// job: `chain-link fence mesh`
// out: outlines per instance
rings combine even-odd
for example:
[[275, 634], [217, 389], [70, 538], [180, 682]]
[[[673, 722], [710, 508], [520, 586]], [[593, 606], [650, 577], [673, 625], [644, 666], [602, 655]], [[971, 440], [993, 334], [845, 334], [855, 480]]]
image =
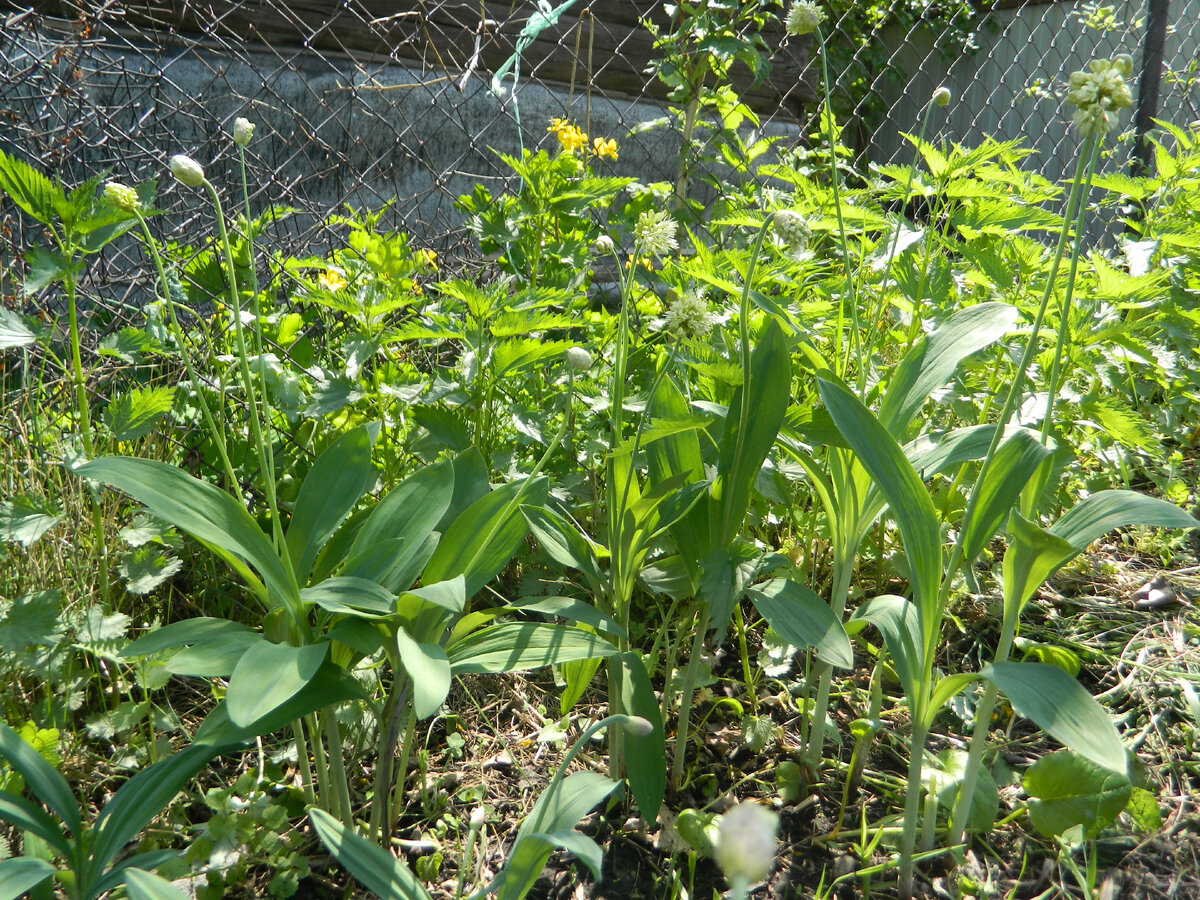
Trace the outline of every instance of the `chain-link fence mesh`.
[[[494, 194], [514, 183], [497, 154], [545, 145], [549, 118], [569, 117], [592, 135], [617, 138], [621, 155], [604, 172], [677, 184], [681, 164], [701, 168], [719, 158], [715, 145], [685, 150], [680, 137], [687, 105], [668, 96], [672, 71], [652, 63], [673, 51], [686, 72], [701, 53], [716, 61], [743, 45], [708, 41], [699, 29], [677, 44], [656, 44], [655, 37], [684, 34], [677, 7], [662, 0], [600, 0], [554, 3], [529, 0], [315, 0], [282, 4], [263, 0], [110, 0], [100, 3], [41, 2], [8, 7], [0, 36], [0, 146], [72, 185], [104, 169], [129, 182], [159, 178], [160, 230], [183, 241], [201, 225], [196, 199], [164, 175], [170, 154], [188, 152], [203, 163], [215, 181], [236, 185], [236, 156], [228, 134], [237, 115], [259, 125], [248, 153], [255, 210], [280, 202], [299, 211], [273, 228], [266, 241], [285, 252], [312, 252], [337, 240], [322, 223], [349, 204], [364, 210], [391, 204], [384, 222], [461, 263], [472, 254], [456, 199], [482, 183]], [[934, 124], [939, 136], [971, 144], [986, 136], [1026, 139], [1046, 177], [1060, 178], [1075, 145], [1054, 87], [1094, 56], [1133, 53], [1137, 78], [1153, 20], [1140, 0], [1103, 5], [1074, 2], [975, 3], [884, 0], [869, 4], [836, 0], [825, 27], [835, 107], [862, 162], [885, 162], [908, 151], [897, 132], [913, 132], [932, 89], [945, 83], [956, 99]], [[729, 69], [742, 100], [754, 111], [741, 127], [782, 138], [781, 146], [806, 142], [820, 82], [811, 38], [786, 38], [777, 17], [763, 27], [755, 12], [784, 13], [774, 2], [713, 3], [693, 15], [727, 16], [741, 35], [762, 34], [753, 52], [770, 62], [769, 75], [755, 84], [742, 56]], [[1194, 0], [1170, 5], [1163, 41], [1162, 77], [1153, 113], [1184, 124], [1200, 115], [1196, 81], [1200, 20]], [[138, 306], [137, 254], [117, 254], [92, 273], [92, 289], [126, 309]], [[4, 268], [38, 235], [6, 204]], [[694, 140], [719, 139], [719, 128], [699, 128]], [[495, 73], [505, 73], [499, 95], [492, 88]], [[711, 120], [714, 107], [700, 107], [699, 120]]]

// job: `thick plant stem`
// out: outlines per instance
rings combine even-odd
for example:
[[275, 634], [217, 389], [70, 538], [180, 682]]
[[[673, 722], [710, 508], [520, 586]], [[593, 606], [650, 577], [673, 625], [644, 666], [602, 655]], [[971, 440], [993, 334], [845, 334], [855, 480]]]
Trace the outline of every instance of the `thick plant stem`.
[[681, 697], [670, 782], [672, 790], [678, 791], [681, 785], [687, 747], [693, 696], [704, 646], [704, 642], [710, 623], [710, 612], [708, 604], [702, 601], [696, 616], [696, 623], [691, 652], [680, 693]]
[[902, 900], [909, 900], [913, 897], [915, 864], [913, 859], [923, 796], [921, 785], [924, 747], [928, 734], [928, 727], [925, 722], [924, 704], [919, 704], [920, 708], [913, 711], [913, 724], [910, 748], [910, 754], [900, 853], [901, 863], [899, 893]]
[[306, 803], [311, 806], [316, 804], [316, 796], [314, 790], [314, 783], [307, 742], [304, 733], [303, 722], [299, 719], [295, 719], [291, 726], [296, 746], [297, 764], [300, 770], [301, 781]]
[[409, 682], [404, 677], [402, 686], [394, 681], [385, 703], [377, 742], [376, 767], [370, 824], [368, 837], [378, 843], [383, 843], [383, 826], [391, 821], [390, 801], [395, 761], [395, 753], [403, 723], [402, 719], [407, 710]]
[[[810, 730], [808, 742], [805, 748], [805, 761], [813, 775], [819, 769], [822, 757], [828, 706], [831, 689], [833, 668], [829, 663], [820, 662], [816, 673], [817, 683], [817, 692], [810, 716]], [[833, 566], [833, 581], [830, 602], [831, 609], [838, 621], [842, 620], [847, 602], [853, 569], [854, 555], [852, 550], [849, 554], [840, 554], [835, 558]]]
[[[998, 694], [998, 688], [988, 681], [983, 695], [976, 708], [976, 719], [961, 782], [961, 788], [952, 813], [948, 838], [951, 846], [961, 843], [965, 838], [974, 788], [986, 749], [991, 719]], [[1005, 615], [994, 661], [999, 662], [1007, 661], [1014, 640], [1017, 617]]]
[[321, 711], [320, 716], [325, 742], [328, 746], [329, 758], [329, 775], [339, 816], [347, 827], [354, 828], [354, 819], [342, 746], [342, 739], [334, 708], [330, 707]]

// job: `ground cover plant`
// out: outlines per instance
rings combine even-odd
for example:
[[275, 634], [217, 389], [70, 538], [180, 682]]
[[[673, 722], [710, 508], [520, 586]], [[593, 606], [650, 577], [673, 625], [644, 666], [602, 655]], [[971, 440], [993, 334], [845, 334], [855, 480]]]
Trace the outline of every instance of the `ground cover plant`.
[[[647, 185], [605, 174], [622, 141], [554, 119], [542, 147], [509, 157], [514, 191], [473, 190], [458, 206], [492, 266], [474, 274], [446, 272], [417, 236], [388, 231], [385, 210], [344, 212], [345, 246], [299, 258], [264, 253], [261, 240], [287, 204], [252, 210], [244, 155], [254, 124], [232, 122], [239, 178], [219, 186], [186, 154], [173, 156], [161, 183], [130, 187], [111, 177], [63, 187], [20, 158], [0, 151], [0, 190], [47, 238], [12, 266], [23, 303], [0, 311], [4, 404], [0, 657], [7, 680], [0, 737], [0, 898], [185, 896], [602, 897], [1108, 896], [1198, 892], [1195, 759], [1200, 635], [1193, 610], [1197, 394], [1197, 133], [1162, 122], [1152, 172], [1136, 177], [1105, 169], [1119, 111], [1130, 105], [1128, 57], [1094, 61], [1062, 87], [1079, 166], [1061, 186], [1036, 175], [1020, 142], [945, 146], [926, 137], [950, 92], [934, 93], [912, 135], [910, 163], [851, 169], [827, 91], [810, 141], [794, 148], [741, 141], [726, 80], [735, 64], [757, 71], [766, 48], [747, 34], [771, 5], [712, 4], [685, 13], [656, 73], [678, 87], [678, 124], [688, 140], [710, 121], [731, 174], [710, 205], [694, 148], [684, 147], [675, 181]], [[156, 275], [140, 324], [115, 331], [79, 312], [85, 259], [121, 239]], [[215, 234], [163, 240], [155, 196], [179, 190], [215, 214]], [[785, 11], [789, 32], [822, 43], [823, 10], [803, 1]], [[63, 327], [46, 327], [34, 310], [63, 311]]]

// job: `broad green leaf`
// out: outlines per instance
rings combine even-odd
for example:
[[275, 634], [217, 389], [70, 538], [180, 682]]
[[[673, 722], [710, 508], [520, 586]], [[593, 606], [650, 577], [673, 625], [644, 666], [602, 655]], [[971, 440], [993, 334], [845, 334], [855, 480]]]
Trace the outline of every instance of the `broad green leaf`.
[[174, 400], [174, 388], [160, 386], [134, 389], [112, 401], [104, 412], [104, 422], [117, 442], [128, 442], [145, 436], [154, 428], [158, 419], [171, 411]]
[[452, 498], [435, 529], [443, 533], [457, 517], [475, 502], [488, 494], [491, 489], [488, 464], [478, 449], [473, 447], [455, 456], [452, 461], [454, 485]]
[[596, 634], [578, 628], [544, 623], [507, 623], [483, 629], [467, 636], [446, 649], [454, 674], [475, 673], [496, 674], [511, 671], [525, 671], [568, 661], [610, 656], [617, 652], [617, 648]]
[[1172, 529], [1188, 529], [1200, 526], [1200, 522], [1173, 504], [1130, 490], [1105, 490], [1092, 495], [1077, 504], [1048, 529], [1053, 534], [1067, 541], [1079, 551], [1085, 550], [1088, 545], [1113, 529], [1133, 525], [1139, 525]]
[[424, 719], [434, 715], [444, 702], [451, 686], [451, 667], [446, 652], [440, 645], [431, 642], [419, 643], [409, 636], [403, 628], [398, 628], [395, 633], [397, 648], [402, 665], [409, 676], [413, 689], [412, 700], [415, 713], [418, 719]]
[[1074, 826], [1083, 826], [1087, 837], [1093, 837], [1113, 821], [1128, 804], [1133, 786], [1127, 777], [1069, 750], [1060, 750], [1037, 761], [1026, 773], [1021, 784], [1030, 797], [1029, 808], [1031, 822], [1040, 833], [1048, 837], [1058, 836]]
[[0, 820], [41, 839], [62, 856], [69, 857], [71, 853], [71, 847], [64, 832], [63, 826], [40, 807], [23, 797], [8, 791], [0, 791]]
[[548, 492], [548, 479], [540, 477], [505, 484], [474, 503], [450, 525], [425, 568], [424, 579], [431, 582], [450, 580], [459, 575], [465, 576], [467, 596], [472, 596], [501, 571], [524, 541], [529, 527], [519, 511], [521, 504], [539, 505], [544, 503]]
[[301, 691], [260, 719], [245, 727], [236, 726], [230, 720], [226, 702], [219, 703], [205, 719], [196, 733], [193, 742], [219, 748], [247, 744], [258, 736], [273, 733], [285, 728], [297, 719], [317, 710], [344, 704], [349, 700], [367, 700], [363, 686], [342, 667], [327, 660], [318, 670]]
[[627, 638], [626, 634], [619, 624], [604, 614], [589, 602], [579, 599], [563, 597], [527, 597], [508, 603], [507, 609], [535, 612], [543, 615], [559, 617], [590, 626], [619, 638]]
[[23, 318], [14, 311], [4, 308], [0, 308], [0, 350], [19, 347], [29, 346], [35, 343], [37, 338], [35, 332], [29, 328]]
[[140, 502], [155, 515], [203, 542], [256, 568], [274, 597], [297, 604], [299, 599], [289, 573], [256, 522], [239, 502], [216, 486], [196, 479], [176, 467], [153, 460], [122, 457], [102, 457], [76, 468], [76, 474], [117, 488]]
[[212, 641], [220, 641], [247, 635], [258, 638], [258, 632], [242, 624], [221, 618], [211, 617], [196, 617], [171, 623], [146, 634], [125, 646], [121, 655], [127, 659], [194, 644]]
[[787, 579], [775, 579], [750, 589], [746, 592], [758, 611], [777, 634], [790, 644], [799, 648], [815, 648], [821, 661], [843, 668], [851, 668], [853, 664], [853, 650], [844, 628], [828, 604], [807, 587]]
[[1015, 620], [1026, 603], [1052, 573], [1081, 551], [1066, 540], [1042, 528], [1013, 511], [1009, 521], [1009, 543], [1003, 560], [1002, 577], [1005, 616]]
[[129, 900], [187, 900], [187, 896], [172, 884], [161, 877], [138, 868], [125, 868], [124, 873], [126, 889]]
[[1163, 825], [1162, 814], [1157, 801], [1156, 795], [1151, 791], [1138, 787], [1134, 787], [1125, 811], [1129, 814], [1138, 831], [1147, 834], [1151, 834], [1160, 830]]
[[604, 661], [600, 658], [591, 658], [562, 663], [558, 671], [565, 682], [565, 686], [560, 696], [560, 712], [565, 717], [584, 694]]
[[17, 543], [26, 549], [32, 547], [42, 536], [56, 525], [62, 518], [62, 511], [46, 501], [23, 495], [17, 495], [10, 501], [0, 502], [0, 540]]
[[365, 839], [324, 811], [313, 807], [308, 814], [315, 832], [334, 858], [352, 875], [381, 900], [429, 900], [429, 895], [415, 875], [403, 862], [372, 842]]
[[[453, 496], [455, 479], [454, 470], [449, 461], [443, 461], [419, 470], [408, 477], [382, 498], [368, 516], [355, 538], [347, 558], [356, 557], [386, 541], [405, 540], [414, 557], [436, 527]], [[412, 578], [403, 585], [383, 584], [390, 589], [399, 590], [410, 586]], [[361, 574], [357, 571], [342, 574]]]
[[913, 593], [918, 609], [925, 646], [932, 649], [941, 627], [941, 610], [937, 608], [939, 588], [942, 574], [942, 551], [939, 524], [928, 491], [894, 439], [862, 403], [847, 388], [819, 377], [818, 382], [821, 395], [839, 430], [885, 497], [903, 539]]
[[664, 728], [660, 705], [656, 699], [650, 679], [640, 656], [632, 652], [625, 652], [617, 659], [610, 659], [608, 665], [620, 665], [620, 710], [627, 715], [640, 716], [652, 724], [652, 732], [647, 735], [638, 735], [626, 730], [623, 736], [625, 747], [626, 776], [642, 817], [647, 822], [656, 820], [665, 793], [667, 764]]
[[546, 840], [547, 836], [572, 830], [581, 819], [614, 791], [619, 784], [595, 772], [575, 772], [559, 782], [556, 789], [544, 792], [520, 828], [502, 875], [495, 886], [497, 900], [522, 900], [541, 873], [556, 844]]
[[562, 565], [579, 570], [588, 579], [589, 585], [594, 592], [601, 589], [606, 580], [597, 560], [593, 542], [574, 525], [548, 509], [523, 505], [520, 510], [527, 522], [534, 537], [549, 557]]
[[376, 477], [371, 462], [371, 452], [378, 430], [377, 426], [364, 425], [354, 428], [337, 439], [317, 458], [301, 486], [287, 531], [288, 551], [298, 583], [303, 584], [307, 581], [318, 552], [350, 513]]
[[[779, 326], [773, 318], [765, 328], [750, 358], [750, 384], [739, 387], [729, 408], [720, 442], [717, 478], [712, 485], [711, 494], [718, 525], [717, 537], [721, 545], [728, 544], [740, 528], [750, 503], [751, 489], [784, 420], [790, 395], [791, 369], [787, 344]], [[741, 431], [742, 404], [747, 404], [746, 432]]]
[[[939, 804], [947, 810], [952, 810], [960, 792], [968, 755], [964, 750], [944, 749], [937, 756], [937, 768], [927, 768], [924, 776], [927, 786], [936, 794]], [[999, 812], [999, 791], [991, 772], [981, 765], [976, 776], [968, 819], [968, 829], [980, 834], [987, 834], [994, 824]]]
[[999, 303], [983, 303], [958, 311], [906, 355], [889, 380], [888, 388], [880, 407], [879, 422], [894, 438], [901, 439], [909, 425], [933, 391], [945, 385], [963, 360], [1004, 336], [1016, 323], [1019, 313], [1013, 305]]
[[386, 618], [396, 614], [396, 596], [375, 582], [359, 577], [345, 576], [331, 578], [309, 588], [303, 589], [300, 594], [302, 601], [314, 604], [330, 612], [339, 614], [372, 618]]
[[28, 892], [54, 874], [57, 870], [50, 862], [30, 856], [0, 861], [0, 900], [17, 900], [22, 897], [28, 896]]
[[1126, 772], [1126, 751], [1107, 711], [1073, 678], [1057, 666], [1041, 663], [992, 663], [980, 670], [980, 676], [993, 682], [1007, 697], [1016, 711], [1031, 720], [1063, 745], [1104, 768], [1119, 773]]
[[172, 655], [164, 663], [166, 671], [174, 675], [209, 678], [230, 678], [241, 658], [250, 647], [267, 641], [264, 635], [249, 630], [245, 632], [232, 632], [225, 636], [196, 642]]
[[881, 595], [865, 602], [858, 607], [845, 626], [847, 633], [854, 635], [868, 624], [874, 625], [882, 634], [906, 697], [913, 704], [919, 699], [922, 676], [922, 636], [917, 608], [905, 598], [893, 595]]
[[[373, 582], [390, 592], [400, 592], [411, 586], [434, 553], [440, 537], [438, 533], [432, 532], [419, 539], [398, 538], [381, 541], [355, 551], [353, 555], [347, 558], [340, 572], [341, 577], [356, 577]], [[333, 547], [332, 541], [327, 547]]]
[[65, 779], [31, 746], [22, 739], [19, 734], [7, 725], [0, 723], [0, 753], [23, 778], [28, 789], [57, 815], [71, 833], [78, 838], [82, 833], [82, 820], [77, 801]]
[[1035, 433], [1027, 429], [1014, 430], [1006, 437], [982, 472], [983, 481], [976, 489], [976, 501], [969, 518], [962, 526], [963, 565], [970, 566], [1001, 526], [1019, 500], [1022, 490], [1041, 464], [1052, 455], [1052, 449], [1043, 445]]
[[[645, 447], [650, 485], [660, 485], [681, 474], [686, 475], [686, 483], [698, 483], [706, 480], [698, 433], [689, 429], [674, 433]], [[670, 533], [687, 567], [691, 579], [695, 584], [700, 576], [696, 562], [709, 550], [709, 502], [701, 499], [689, 513], [671, 526]], [[648, 408], [648, 414], [661, 419], [682, 419], [689, 415], [690, 409], [684, 397], [671, 379], [663, 379]]]
[[325, 658], [328, 648], [325, 643], [296, 647], [291, 645], [263, 642], [252, 646], [241, 656], [230, 678], [226, 698], [230, 720], [237, 726], [245, 727], [262, 718], [300, 692], [315, 674]]
[[1073, 678], [1077, 678], [1082, 668], [1082, 662], [1078, 654], [1068, 648], [1034, 641], [1019, 636], [1014, 639], [1014, 648], [1022, 654], [1022, 659], [1051, 664], [1061, 669]]
[[91, 859], [87, 875], [88, 882], [96, 882], [102, 872], [125, 846], [157, 815], [162, 812], [188, 781], [215, 756], [229, 748], [194, 744], [169, 757], [140, 771], [121, 786], [102, 810], [92, 830]]

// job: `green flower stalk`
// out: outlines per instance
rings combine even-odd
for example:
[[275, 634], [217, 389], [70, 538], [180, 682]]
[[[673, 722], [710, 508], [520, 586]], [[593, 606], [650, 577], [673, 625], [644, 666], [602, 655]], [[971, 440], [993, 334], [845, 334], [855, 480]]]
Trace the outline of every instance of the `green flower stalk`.
[[[1054, 400], [1058, 390], [1059, 368], [1069, 324], [1069, 308], [1083, 237], [1084, 215], [1102, 139], [1116, 121], [1107, 117], [1114, 106], [1120, 108], [1128, 94], [1123, 78], [1132, 68], [1131, 60], [1119, 58], [1112, 61], [1095, 61], [1086, 69], [1071, 75], [1067, 102], [1085, 113], [1082, 125], [1077, 115], [1075, 123], [1084, 141], [1072, 182], [1062, 228], [1039, 307], [988, 452], [966, 507], [966, 519], [970, 517], [978, 501], [977, 495], [989, 464], [1001, 440], [1003, 429], [1015, 410], [1022, 392], [1026, 373], [1036, 351], [1038, 335], [1051, 298], [1067, 242], [1074, 233], [1071, 264], [1061, 312], [1054, 359], [1052, 363], [1047, 407], [1042, 429], [1043, 440], [1047, 440], [1052, 429]], [[976, 721], [958, 798], [952, 815], [949, 836], [951, 845], [961, 843], [965, 836], [971, 800], [986, 746], [991, 716], [997, 696], [996, 686], [989, 684], [976, 710]], [[1016, 622], [1005, 620], [994, 661], [1007, 661], [1015, 634]], [[1102, 119], [1106, 130], [1099, 130], [1096, 123]], [[956, 559], [961, 557], [961, 546], [956, 546]]]

